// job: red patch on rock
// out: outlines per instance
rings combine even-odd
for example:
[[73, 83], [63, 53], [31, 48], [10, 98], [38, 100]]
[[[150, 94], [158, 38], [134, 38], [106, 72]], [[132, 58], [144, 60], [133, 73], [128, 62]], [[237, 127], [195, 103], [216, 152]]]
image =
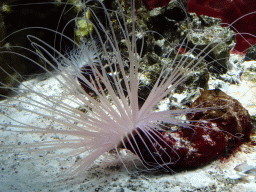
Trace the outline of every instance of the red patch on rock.
[[193, 113], [187, 115], [187, 119], [190, 123], [189, 128], [181, 128], [176, 131], [169, 131], [153, 129], [150, 129], [146, 132], [138, 128], [128, 137], [124, 139], [125, 147], [123, 144], [118, 147], [128, 149], [140, 157], [145, 166], [152, 168], [157, 167], [161, 167], [165, 169], [180, 168], [195, 168], [206, 164], [219, 157], [225, 158], [235, 152], [242, 143], [250, 141], [250, 135], [252, 128], [248, 111], [242, 107], [242, 106], [239, 102], [221, 91], [216, 89], [202, 92], [200, 97], [192, 104], [191, 108], [197, 108], [195, 107], [206, 108], [201, 112]]
[[[252, 35], [256, 35], [256, 22], [255, 24], [256, 17], [256, 13], [250, 14], [252, 15], [244, 16], [247, 14], [256, 11], [256, 0], [188, 0], [188, 12], [196, 12], [197, 16], [204, 15], [222, 19], [223, 26], [227, 26], [227, 24], [232, 24], [232, 28], [235, 32], [253, 34], [251, 35], [243, 34], [242, 35], [236, 34], [236, 40], [237, 42], [233, 50], [237, 52], [245, 53], [248, 48], [252, 45], [256, 44], [256, 38], [252, 36]], [[243, 16], [245, 17], [238, 19]], [[238, 21], [235, 20], [239, 19]], [[236, 22], [233, 24], [231, 23]]]
[[[187, 0], [187, 8], [190, 13], [195, 12], [199, 18], [200, 15], [206, 15], [211, 17], [220, 18], [222, 19], [223, 26], [227, 26], [232, 23], [232, 29], [236, 32], [241, 33], [236, 35], [236, 44], [231, 53], [245, 54], [247, 49], [252, 45], [256, 44], [256, 38], [252, 35], [256, 35], [256, 13], [248, 14], [256, 11], [256, 0]], [[167, 5], [172, 0], [144, 0], [147, 7], [151, 10], [158, 7], [162, 7]]]
[[168, 5], [168, 3], [172, 0], [144, 0], [145, 3], [148, 8], [152, 10], [153, 9], [158, 7], [162, 7]]

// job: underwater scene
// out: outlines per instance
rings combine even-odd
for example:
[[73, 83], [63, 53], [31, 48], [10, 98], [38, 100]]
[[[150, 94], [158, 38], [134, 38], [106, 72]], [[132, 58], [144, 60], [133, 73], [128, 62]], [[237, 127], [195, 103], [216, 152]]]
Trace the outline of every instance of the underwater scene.
[[0, 191], [95, 191], [110, 192], [151, 191], [161, 192], [192, 191], [255, 191], [256, 187], [256, 26], [256, 3], [249, 0], [105, 0], [48, 0], [43, 2], [35, 0], [3, 0], [0, 5], [0, 162]]

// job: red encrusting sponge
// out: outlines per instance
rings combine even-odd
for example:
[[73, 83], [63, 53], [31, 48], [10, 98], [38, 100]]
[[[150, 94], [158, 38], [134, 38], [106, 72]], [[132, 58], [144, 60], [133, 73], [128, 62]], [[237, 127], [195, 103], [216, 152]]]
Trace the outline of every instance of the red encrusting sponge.
[[139, 156], [142, 161], [146, 166], [151, 167], [162, 165], [163, 168], [171, 169], [174, 168], [195, 168], [206, 164], [212, 161], [218, 157], [226, 158], [236, 151], [242, 143], [250, 141], [250, 135], [252, 128], [248, 111], [236, 100], [217, 89], [202, 92], [200, 97], [192, 104], [191, 108], [199, 107], [202, 108], [208, 108], [207, 110], [200, 112], [188, 114], [186, 119], [190, 122], [190, 126], [186, 128], [181, 128], [177, 131], [168, 131], [152, 129], [152, 137], [151, 137], [139, 129], [133, 132], [133, 137], [131, 136], [125, 140], [125, 146], [119, 146], [122, 148], [127, 148], [135, 154]]
[[[252, 45], [256, 44], [256, 38], [252, 35], [256, 35], [256, 22], [255, 24], [256, 16], [256, 0], [187, 0], [187, 8], [189, 13], [195, 12], [199, 18], [200, 15], [206, 15], [211, 17], [220, 18], [222, 19], [223, 26], [227, 26], [232, 23], [232, 29], [240, 34], [236, 34], [236, 44], [232, 52], [234, 53], [245, 54], [247, 49]], [[171, 0], [144, 0], [146, 6], [150, 9], [154, 9], [154, 8], [166, 6]]]

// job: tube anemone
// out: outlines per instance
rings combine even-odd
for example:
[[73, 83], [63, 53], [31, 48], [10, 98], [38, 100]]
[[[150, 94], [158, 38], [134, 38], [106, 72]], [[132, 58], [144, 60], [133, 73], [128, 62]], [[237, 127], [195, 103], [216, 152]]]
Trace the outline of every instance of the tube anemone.
[[[167, 171], [172, 171], [171, 167], [181, 159], [180, 155], [174, 148], [171, 138], [162, 133], [169, 130], [168, 134], [175, 134], [175, 129], [182, 130], [192, 130], [196, 128], [195, 134], [202, 129], [209, 129], [200, 124], [193, 124], [196, 120], [185, 118], [188, 114], [203, 113], [209, 110], [223, 109], [231, 103], [223, 106], [216, 106], [185, 108], [180, 108], [168, 110], [156, 110], [160, 103], [171, 95], [180, 86], [187, 83], [196, 71], [204, 70], [211, 62], [206, 63], [202, 62], [214, 51], [218, 49], [230, 36], [223, 31], [211, 37], [207, 45], [202, 48], [200, 42], [207, 34], [202, 34], [196, 45], [191, 48], [188, 41], [192, 31], [188, 31], [181, 43], [175, 46], [166, 56], [166, 63], [162, 60], [150, 85], [143, 86], [151, 90], [146, 94], [142, 94], [143, 85], [142, 78], [148, 78], [147, 74], [153, 74], [147, 69], [143, 70], [142, 59], [145, 54], [144, 50], [145, 42], [144, 36], [150, 32], [144, 32], [135, 14], [135, 8], [134, 1], [131, 2], [131, 15], [127, 16], [127, 12], [122, 7], [124, 2], [116, 2], [117, 10], [108, 10], [103, 3], [99, 0], [97, 8], [93, 8], [84, 3], [83, 8], [85, 13], [89, 11], [92, 18], [76, 18], [72, 21], [76, 23], [82, 19], [91, 30], [88, 30], [88, 36], [80, 44], [60, 33], [55, 33], [74, 43], [74, 50], [67, 54], [62, 54], [57, 50], [35, 36], [28, 36], [34, 49], [32, 53], [37, 55], [48, 66], [55, 70], [51, 71], [46, 67], [42, 67], [38, 62], [28, 59], [36, 65], [41, 66], [51, 78], [37, 84], [32, 81], [24, 82], [16, 89], [2, 83], [2, 87], [11, 89], [18, 96], [10, 97], [0, 103], [1, 111], [1, 125], [7, 138], [12, 138], [14, 133], [20, 133], [17, 140], [21, 145], [16, 146], [4, 139], [4, 150], [28, 152], [61, 151], [60, 157], [71, 157], [78, 159], [71, 165], [67, 165], [69, 176], [81, 176], [102, 155], [113, 150], [128, 171], [121, 149], [132, 151], [138, 158], [131, 159], [131, 163], [139, 170], [157, 170], [161, 168]], [[21, 83], [15, 77], [8, 75], [12, 80]], [[100, 11], [104, 18], [96, 15]], [[53, 86], [45, 87], [46, 82]], [[24, 142], [24, 138], [33, 137]], [[196, 52], [196, 57], [189, 55]], [[185, 54], [180, 54], [183, 48]], [[206, 121], [212, 119], [204, 119], [199, 121]]]

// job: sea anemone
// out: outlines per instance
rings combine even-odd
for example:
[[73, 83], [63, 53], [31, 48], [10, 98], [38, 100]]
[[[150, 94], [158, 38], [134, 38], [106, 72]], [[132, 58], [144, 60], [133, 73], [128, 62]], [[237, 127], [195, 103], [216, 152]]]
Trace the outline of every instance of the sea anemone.
[[[195, 72], [210, 66], [217, 68], [210, 61], [206, 65], [203, 61], [206, 57], [211, 58], [210, 54], [231, 37], [221, 32], [211, 37], [211, 41], [204, 47], [200, 47], [200, 41], [208, 34], [204, 34], [198, 38], [197, 44], [191, 48], [188, 39], [192, 32], [189, 30], [180, 44], [175, 46], [169, 45], [173, 49], [160, 64], [157, 73], [152, 75], [152, 70], [142, 69], [141, 64], [145, 43], [144, 36], [149, 33], [144, 31], [136, 18], [134, 1], [131, 2], [130, 16], [122, 9], [123, 4], [130, 5], [123, 2], [116, 2], [117, 10], [108, 10], [100, 0], [97, 7], [86, 6], [89, 1], [83, 4], [84, 13], [90, 12], [91, 18], [75, 18], [73, 22], [83, 19], [88, 27], [94, 30], [88, 30], [88, 36], [78, 43], [59, 32], [55, 33], [72, 42], [74, 46], [74, 50], [67, 54], [63, 54], [37, 37], [28, 35], [28, 38], [35, 50], [31, 53], [38, 55], [45, 65], [41, 66], [38, 62], [28, 59], [45, 70], [51, 77], [39, 83], [35, 80], [21, 83], [18, 79], [10, 75], [11, 79], [21, 84], [17, 89], [2, 83], [2, 88], [9, 88], [18, 95], [8, 98], [0, 103], [2, 133], [4, 137], [3, 148], [4, 152], [28, 153], [56, 151], [61, 151], [55, 156], [62, 157], [73, 157], [74, 162], [62, 169], [67, 169], [68, 176], [81, 176], [104, 153], [114, 151], [116, 155], [128, 170], [122, 149], [128, 149], [137, 156], [136, 160], [132, 158], [130, 162], [139, 170], [159, 170], [172, 171], [172, 166], [179, 161], [181, 157], [171, 144], [175, 142], [162, 133], [175, 134], [181, 130], [191, 130], [195, 135], [201, 129], [211, 129], [199, 123], [195, 126], [196, 119], [184, 118], [190, 114], [203, 113], [209, 110], [222, 109], [232, 104], [226, 104], [222, 106], [204, 106], [200, 104], [192, 108], [182, 108], [162, 110], [158, 110], [159, 103], [170, 96], [180, 86], [188, 82]], [[153, 77], [149, 85], [141, 80], [148, 78], [149, 74]], [[102, 18], [96, 15], [96, 9], [101, 11]], [[237, 133], [231, 132], [232, 137], [238, 138]], [[13, 145], [13, 141], [6, 138], [13, 138], [18, 142]], [[140, 92], [147, 89], [151, 90], [144, 94]], [[184, 54], [180, 54], [180, 49], [184, 49]], [[189, 55], [195, 52], [197, 57]], [[172, 62], [168, 61], [173, 54]], [[202, 119], [203, 122], [213, 119]], [[18, 137], [14, 133], [19, 132]]]

